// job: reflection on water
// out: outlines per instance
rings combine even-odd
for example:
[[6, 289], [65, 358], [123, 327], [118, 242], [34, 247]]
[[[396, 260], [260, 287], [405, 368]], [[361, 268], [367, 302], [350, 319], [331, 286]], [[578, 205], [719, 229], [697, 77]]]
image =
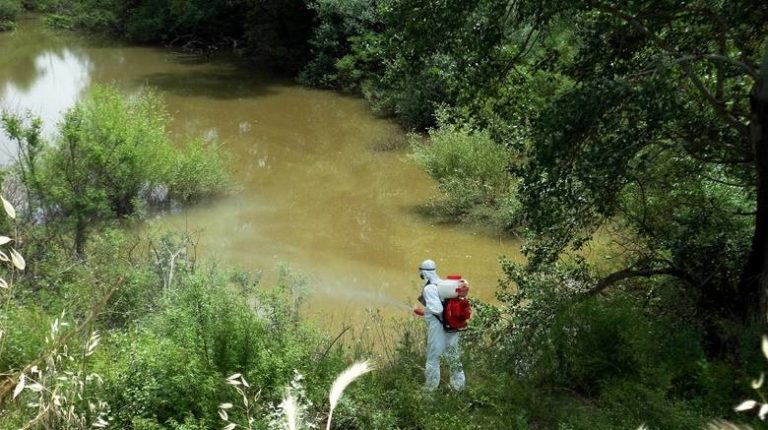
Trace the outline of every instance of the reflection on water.
[[[19, 86], [12, 81], [7, 81], [0, 89], [0, 100], [2, 100], [2, 108], [17, 112], [29, 112], [42, 118], [56, 118], [73, 103], [81, 92], [90, 82], [89, 70], [90, 64], [87, 57], [80, 56], [66, 48], [58, 52], [44, 51], [35, 58], [33, 67], [35, 78], [25, 86]], [[51, 137], [56, 125], [54, 121], [45, 121], [43, 130], [46, 136]], [[2, 158], [0, 162], [7, 162], [8, 158]]]
[[[0, 51], [14, 54], [0, 57], [0, 104], [15, 109], [30, 109], [43, 117], [50, 131], [63, 109], [71, 105], [87, 86], [94, 83], [113, 83], [131, 93], [147, 85], [162, 94], [174, 119], [169, 131], [179, 143], [194, 135], [218, 142], [231, 157], [231, 170], [239, 186], [232, 196], [152, 221], [162, 228], [198, 232], [200, 239], [199, 254], [251, 270], [263, 270], [266, 285], [275, 281], [277, 263], [285, 262], [308, 277], [310, 290], [309, 313], [330, 327], [351, 320], [359, 323], [368, 316], [367, 308], [380, 308], [378, 315], [406, 318], [419, 293], [417, 265], [427, 257], [437, 261], [441, 273], [459, 272], [472, 282], [472, 295], [491, 300], [501, 271], [496, 258], [503, 254], [519, 259], [516, 243], [449, 225], [435, 225], [415, 210], [436, 193], [434, 185], [402, 152], [382, 152], [371, 149], [384, 137], [401, 136], [401, 131], [389, 122], [373, 117], [363, 101], [356, 98], [299, 87], [283, 80], [266, 77], [229, 61], [202, 62], [154, 48], [97, 44], [71, 36], [64, 37], [46, 32], [33, 22], [24, 22], [16, 34], [0, 34]], [[25, 64], [25, 73], [19, 72], [19, 64]]]
[[[46, 120], [43, 125], [43, 131], [46, 136], [51, 137], [56, 126], [56, 120], [65, 109], [70, 107], [90, 81], [91, 63], [88, 56], [76, 46], [69, 46], [64, 40], [51, 36], [39, 26], [32, 26], [30, 30], [3, 34], [0, 38], [0, 77], [0, 108], [19, 113], [29, 112]], [[15, 157], [15, 148], [0, 134], [0, 163], [6, 164]]]

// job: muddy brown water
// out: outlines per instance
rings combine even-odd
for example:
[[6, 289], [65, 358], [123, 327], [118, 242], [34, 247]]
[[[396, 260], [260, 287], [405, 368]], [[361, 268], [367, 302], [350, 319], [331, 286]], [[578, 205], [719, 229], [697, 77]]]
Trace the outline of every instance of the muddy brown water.
[[[384, 152], [373, 149], [382, 141], [403, 138], [403, 132], [394, 123], [374, 116], [363, 100], [333, 92], [310, 89], [287, 80], [264, 76], [229, 60], [210, 60], [181, 55], [161, 49], [92, 39], [46, 29], [37, 19], [24, 19], [16, 32], [0, 33], [0, 107], [20, 112], [28, 110], [44, 118], [44, 131], [51, 136], [60, 117], [93, 84], [114, 84], [130, 93], [148, 86], [161, 93], [173, 118], [170, 131], [177, 142], [197, 135], [219, 142], [230, 155], [231, 171], [238, 188], [229, 196], [150, 221], [159, 229], [192, 231], [199, 240], [198, 255], [252, 271], [262, 271], [264, 285], [274, 284], [280, 263], [305, 277], [309, 294], [304, 313], [331, 331], [346, 323], [360, 325], [381, 317], [407, 321], [420, 289], [417, 266], [425, 258], [435, 259], [440, 274], [459, 273], [471, 281], [471, 294], [485, 300], [492, 300], [501, 272], [498, 259], [501, 254], [519, 260], [519, 246], [514, 241], [462, 226], [439, 224], [421, 214], [418, 208], [437, 195], [436, 184], [407, 157], [407, 149]], [[5, 136], [0, 137], [0, 160], [6, 163], [14, 158], [15, 150]]]

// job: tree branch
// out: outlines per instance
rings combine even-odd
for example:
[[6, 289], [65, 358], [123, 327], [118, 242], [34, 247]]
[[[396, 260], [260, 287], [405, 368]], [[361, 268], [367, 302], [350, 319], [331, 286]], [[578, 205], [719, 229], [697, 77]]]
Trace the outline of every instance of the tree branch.
[[747, 64], [724, 55], [718, 54], [692, 54], [679, 57], [666, 64], [677, 64], [690, 62], [700, 60], [708, 60], [714, 62], [728, 64], [732, 65], [741, 69], [751, 77], [756, 80], [758, 79], [758, 74], [756, 70]]
[[691, 283], [692, 280], [690, 276], [682, 270], [670, 267], [655, 269], [636, 269], [626, 268], [613, 273], [600, 280], [595, 286], [584, 293], [584, 297], [592, 297], [602, 292], [608, 288], [623, 280], [632, 278], [641, 277], [649, 278], [650, 277], [662, 275], [677, 277]]
[[[647, 36], [656, 43], [659, 48], [676, 57], [683, 57], [682, 53], [671, 47], [661, 38], [655, 33], [649, 29], [641, 22], [637, 18], [622, 11], [613, 5], [603, 4], [593, 0], [588, 2], [598, 10], [620, 19], [626, 22]], [[684, 73], [691, 81], [696, 88], [713, 107], [721, 118], [733, 126], [741, 133], [748, 136], [749, 130], [747, 126], [742, 123], [724, 108], [723, 104], [718, 101], [705, 86], [699, 77], [695, 75], [694, 71], [689, 62], [681, 63]]]

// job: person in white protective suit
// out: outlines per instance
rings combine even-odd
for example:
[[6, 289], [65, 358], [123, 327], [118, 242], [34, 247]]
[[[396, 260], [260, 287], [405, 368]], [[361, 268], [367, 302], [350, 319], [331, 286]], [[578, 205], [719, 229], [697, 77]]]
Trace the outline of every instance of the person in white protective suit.
[[[423, 314], [424, 319], [427, 325], [427, 340], [425, 374], [425, 390], [434, 391], [440, 383], [440, 360], [441, 356], [445, 357], [451, 373], [451, 385], [454, 390], [462, 390], [465, 386], [465, 377], [460, 359], [458, 342], [461, 335], [457, 332], [447, 332], [444, 328], [442, 322], [443, 305], [439, 297], [437, 285], [440, 280], [436, 272], [436, 263], [432, 260], [424, 260], [419, 268], [421, 278], [424, 282], [422, 295], [423, 299], [422, 303], [425, 307]], [[418, 314], [422, 313], [420, 309], [414, 311]]]

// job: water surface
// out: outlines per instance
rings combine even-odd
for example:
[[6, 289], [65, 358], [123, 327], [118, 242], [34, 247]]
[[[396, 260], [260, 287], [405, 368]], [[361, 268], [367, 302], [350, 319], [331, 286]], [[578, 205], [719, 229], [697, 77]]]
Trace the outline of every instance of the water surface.
[[[63, 111], [94, 84], [115, 84], [130, 93], [149, 86], [163, 95], [173, 119], [169, 130], [177, 143], [198, 135], [219, 143], [231, 158], [231, 171], [238, 187], [230, 196], [154, 220], [160, 228], [193, 231], [200, 240], [197, 254], [254, 271], [263, 271], [266, 286], [275, 281], [278, 263], [286, 263], [307, 278], [310, 295], [305, 312], [330, 329], [348, 321], [360, 325], [372, 318], [367, 310], [375, 308], [380, 316], [406, 319], [419, 291], [417, 266], [425, 257], [437, 260], [439, 273], [461, 273], [471, 281], [472, 295], [492, 301], [500, 272], [498, 256], [520, 257], [516, 243], [484, 232], [458, 226], [437, 224], [420, 214], [418, 208], [437, 195], [435, 183], [407, 158], [405, 150], [386, 152], [373, 150], [382, 139], [402, 138], [402, 132], [394, 123], [375, 117], [361, 99], [332, 92], [304, 88], [289, 81], [266, 76], [227, 59], [210, 60], [176, 54], [162, 49], [91, 40], [47, 30], [37, 21], [24, 20], [16, 32], [0, 34], [0, 106], [17, 111], [28, 110], [44, 118], [46, 134], [52, 134]], [[13, 158], [14, 150], [3, 136], [1, 159], [6, 162]]]

